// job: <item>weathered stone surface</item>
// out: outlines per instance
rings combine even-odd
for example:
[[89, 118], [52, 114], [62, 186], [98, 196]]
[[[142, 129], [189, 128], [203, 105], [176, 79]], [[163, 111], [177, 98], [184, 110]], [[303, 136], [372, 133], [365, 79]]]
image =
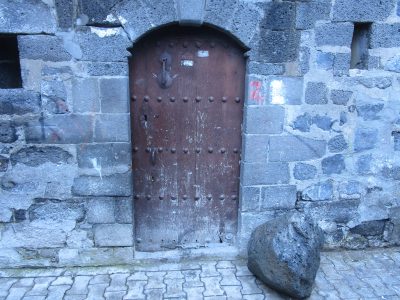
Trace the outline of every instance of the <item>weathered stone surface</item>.
[[100, 88], [101, 110], [104, 113], [129, 113], [129, 97], [128, 78], [111, 78], [107, 79], [100, 79]]
[[380, 116], [378, 115], [382, 110], [385, 104], [381, 103], [376, 103], [374, 104], [357, 104], [356, 107], [357, 112], [358, 116], [362, 117], [364, 121], [371, 120], [376, 120], [380, 119]]
[[322, 231], [309, 217], [302, 216], [299, 214], [289, 214], [269, 221], [258, 227], [253, 232], [250, 239], [248, 249], [248, 268], [253, 273], [262, 281], [269, 286], [292, 297], [299, 298], [305, 298], [310, 296], [320, 261], [320, 252], [324, 239]]
[[333, 21], [346, 21], [363, 22], [382, 21], [389, 16], [394, 5], [394, 1], [390, 0], [362, 0], [355, 2], [351, 0], [339, 0], [334, 3], [333, 9]]
[[83, 220], [85, 216], [85, 209], [83, 203], [76, 201], [63, 201], [52, 199], [35, 199], [35, 203], [30, 207], [28, 212], [30, 221], [41, 220], [63, 221], [64, 220], [73, 220], [79, 222]]
[[8, 158], [4, 157], [5, 156], [0, 155], [0, 172], [4, 172], [7, 171], [8, 167], [8, 160], [9, 162]]
[[333, 69], [334, 58], [335, 58], [334, 54], [332, 53], [328, 53], [320, 51], [317, 51], [316, 62], [317, 66], [321, 69], [325, 70], [329, 70]]
[[361, 151], [370, 149], [374, 148], [377, 142], [378, 136], [378, 130], [375, 128], [358, 128], [355, 133], [354, 148], [355, 151]]
[[282, 75], [285, 71], [285, 67], [283, 64], [267, 63], [262, 62], [250, 61], [248, 64], [248, 70], [249, 74], [266, 75]]
[[388, 60], [384, 67], [385, 69], [386, 70], [398, 73], [400, 73], [400, 55], [397, 55]]
[[352, 91], [336, 90], [332, 90], [331, 93], [330, 98], [333, 104], [340, 105], [347, 105], [353, 93]]
[[300, 73], [300, 75], [304, 75], [309, 72], [310, 66], [310, 49], [307, 47], [302, 47], [300, 48], [299, 59], [299, 67], [298, 69]]
[[382, 235], [384, 230], [385, 225], [387, 220], [375, 220], [373, 221], [366, 221], [352, 228], [350, 228], [350, 232], [355, 234], [359, 234], [363, 236], [373, 236]]
[[17, 115], [21, 115], [29, 113], [38, 113], [40, 110], [40, 94], [36, 92], [24, 90], [25, 89], [0, 89], [0, 114], [4, 114], [11, 115], [15, 114]]
[[272, 104], [298, 105], [302, 103], [303, 85], [303, 78], [288, 77], [284, 77], [278, 76], [280, 77], [272, 77], [267, 81], [268, 83], [267, 96], [268, 94], [268, 102]]
[[127, 62], [115, 62], [111, 63], [103, 62], [94, 62], [92, 63], [88, 63], [87, 68], [86, 66], [88, 75], [95, 76], [127, 76], [128, 74], [128, 66]]
[[266, 161], [268, 153], [269, 145], [269, 135], [254, 135], [244, 134], [244, 147], [242, 151], [243, 162], [257, 162]]
[[298, 180], [304, 180], [313, 179], [315, 176], [317, 172], [317, 170], [315, 166], [303, 163], [297, 163], [294, 168], [293, 173], [294, 178]]
[[74, 6], [72, 1], [68, 0], [55, 0], [55, 6], [57, 14], [58, 24], [59, 28], [65, 29], [72, 28], [74, 21]]
[[352, 39], [354, 24], [350, 23], [337, 23], [323, 24], [316, 26], [315, 38], [317, 46], [331, 45], [332, 46], [345, 46], [350, 47]]
[[36, 0], [16, 1], [0, 0], [0, 11], [2, 12], [2, 16], [0, 19], [0, 32], [5, 33], [28, 33], [32, 34], [39, 33], [54, 33], [56, 30], [56, 21], [53, 16], [50, 8], [44, 1]]
[[41, 100], [42, 106], [47, 113], [54, 114], [62, 114], [69, 113], [70, 109], [67, 102], [67, 95], [65, 86], [63, 82], [59, 80], [42, 80], [41, 85], [41, 92], [42, 96]]
[[100, 197], [102, 198], [94, 198], [89, 200], [87, 204], [87, 222], [96, 224], [97, 223], [115, 223], [115, 203], [120, 200], [112, 198], [106, 198]]
[[296, 2], [296, 29], [311, 29], [314, 27], [316, 20], [328, 20], [329, 18], [331, 3], [329, 0], [320, 0], [318, 1], [300, 2]]
[[280, 185], [278, 186], [272, 186], [262, 187], [261, 192], [261, 210], [280, 209], [292, 209], [295, 207], [296, 199], [296, 186], [292, 185]]
[[77, 154], [78, 166], [81, 168], [100, 168], [111, 167], [121, 165], [125, 166], [130, 165], [131, 161], [131, 148], [130, 144], [126, 143], [109, 143], [105, 144], [83, 144], [78, 146], [77, 150]]
[[133, 202], [131, 197], [126, 198], [118, 197], [115, 201], [115, 214], [116, 222], [119, 223], [125, 223], [132, 224], [133, 220]]
[[25, 136], [28, 143], [40, 143], [63, 144], [69, 144], [88, 143], [92, 141], [93, 137], [93, 117], [89, 115], [76, 115], [72, 114], [70, 115], [57, 115], [45, 117], [36, 121], [28, 122], [25, 126]]
[[343, 135], [341, 134], [331, 138], [328, 142], [328, 147], [329, 151], [334, 153], [341, 152], [347, 149], [348, 147], [348, 145]]
[[258, 211], [260, 207], [260, 196], [261, 192], [259, 187], [245, 186], [247, 187], [242, 187], [241, 192], [242, 210], [245, 211]]
[[394, 165], [391, 165], [383, 167], [382, 171], [382, 175], [386, 178], [396, 180], [400, 180], [400, 166]]
[[279, 106], [264, 106], [260, 107], [248, 107], [245, 116], [244, 127], [244, 131], [249, 134], [260, 134], [281, 133], [283, 129], [284, 118], [285, 116], [285, 112], [283, 108]]
[[133, 246], [133, 226], [130, 224], [99, 224], [94, 227], [94, 231], [95, 245], [99, 247], [104, 247], [113, 246], [111, 247], [120, 246]]
[[20, 58], [25, 59], [34, 59], [48, 61], [70, 61], [73, 57], [63, 48], [63, 42], [61, 38], [56, 36], [42, 35], [23, 35], [18, 37], [18, 43]]
[[368, 78], [361, 77], [357, 78], [356, 77], [356, 82], [368, 88], [374, 88], [385, 89], [391, 86], [392, 85], [392, 81], [391, 77], [372, 77]]
[[359, 181], [351, 180], [349, 181], [343, 182], [339, 185], [338, 190], [340, 199], [360, 199], [363, 192], [363, 188]]
[[294, 28], [294, 24], [296, 19], [296, 4], [291, 2], [268, 2], [259, 5], [264, 9], [264, 17], [260, 25], [262, 29], [279, 30], [286, 30]]
[[261, 38], [259, 39], [258, 50], [261, 56], [265, 61], [273, 63], [278, 63], [294, 61], [298, 58], [298, 50], [300, 42], [300, 35], [298, 31], [292, 30], [276, 31], [262, 30], [261, 33]]
[[326, 116], [317, 115], [312, 118], [313, 125], [314, 124], [319, 128], [325, 131], [330, 131], [333, 124], [333, 120], [330, 117]]
[[344, 159], [343, 155], [339, 154], [337, 154], [323, 159], [321, 163], [323, 173], [328, 175], [335, 174], [339, 174], [343, 172], [346, 168]]
[[318, 183], [314, 185], [312, 185], [303, 190], [302, 195], [302, 200], [309, 201], [319, 201], [332, 200], [333, 198], [333, 185], [332, 180], [326, 180], [328, 181]]
[[96, 78], [75, 78], [73, 81], [72, 86], [73, 108], [74, 112], [78, 113], [91, 112], [100, 112], [99, 90], [98, 81]]
[[203, 21], [205, 10], [205, 0], [199, 0], [201, 1], [195, 0], [181, 0], [177, 1], [177, 17], [179, 21], [180, 24], [191, 24], [200, 25], [204, 22]]
[[117, 0], [79, 0], [79, 4], [81, 11], [81, 13], [85, 14], [88, 18], [88, 24], [96, 24], [94, 25], [103, 24], [119, 24], [118, 19], [111, 15], [113, 17], [107, 17], [110, 13], [111, 8], [119, 1]]
[[305, 102], [308, 104], [324, 104], [328, 103], [327, 94], [328, 90], [325, 84], [321, 82], [308, 82], [307, 85], [305, 93]]
[[293, 129], [298, 130], [302, 132], [309, 132], [310, 130], [310, 128], [313, 122], [313, 120], [312, 116], [308, 113], [304, 113], [296, 118], [292, 124], [293, 125], [291, 125]]
[[370, 173], [371, 169], [371, 163], [373, 160], [373, 158], [371, 154], [366, 154], [368, 155], [363, 155], [359, 157], [356, 163], [356, 166], [358, 174], [362, 175], [366, 175]]
[[149, 18], [147, 14], [147, 8], [145, 4], [141, 1], [122, 1], [117, 4], [113, 10], [127, 33], [131, 41], [135, 41], [149, 29], [153, 27]]
[[400, 23], [386, 24], [379, 24], [373, 23], [371, 27], [370, 44], [371, 48], [379, 48], [400, 47], [400, 37], [397, 33], [399, 32], [400, 28]]
[[254, 35], [261, 20], [261, 12], [248, 4], [248, 3], [239, 1], [237, 10], [234, 14], [229, 30], [233, 33], [235, 37], [239, 39], [243, 44], [248, 45]]
[[312, 215], [315, 220], [325, 220], [330, 222], [334, 222], [340, 224], [345, 224], [352, 220], [358, 220], [359, 216], [358, 212], [358, 208], [360, 204], [360, 199], [350, 199], [352, 200], [332, 201], [318, 201], [314, 202], [304, 201], [299, 202], [299, 207], [307, 213]]
[[101, 114], [96, 117], [95, 126], [95, 142], [130, 142], [130, 120], [128, 114]]
[[393, 132], [392, 134], [394, 142], [394, 150], [396, 151], [400, 151], [400, 132]]
[[1, 122], [0, 123], [0, 142], [3, 143], [11, 143], [16, 141], [18, 137], [17, 138], [15, 126], [13, 123], [14, 122], [7, 121], [3, 121]]
[[72, 159], [72, 155], [68, 152], [63, 149], [58, 147], [51, 146], [41, 147], [31, 146], [29, 147], [25, 147], [11, 154], [10, 159], [13, 166], [18, 163], [30, 166], [37, 166], [48, 162], [56, 164], [61, 164], [70, 163]]
[[76, 33], [76, 40], [80, 47], [82, 52], [81, 60], [101, 62], [126, 62], [128, 56], [130, 55], [126, 48], [133, 46], [132, 45], [125, 33], [121, 28], [102, 28], [90, 27], [85, 30], [82, 30]]
[[210, 0], [206, 2], [206, 8], [205, 12], [204, 21], [210, 24], [223, 28], [227, 28], [231, 21], [234, 16], [234, 12], [237, 6], [238, 0]]
[[273, 162], [271, 163], [244, 163], [242, 169], [242, 184], [248, 186], [254, 185], [271, 184], [283, 184], [288, 183], [290, 178], [289, 171], [287, 163], [279, 163]]
[[131, 174], [126, 173], [124, 174], [114, 174], [114, 175], [98, 177], [94, 176], [82, 176], [75, 178], [73, 184], [72, 191], [75, 195], [86, 196], [131, 196]]
[[326, 142], [322, 140], [316, 140], [303, 137], [299, 136], [289, 135], [291, 136], [270, 136], [270, 148], [269, 161], [299, 161], [312, 159], [321, 157], [325, 154], [326, 148]]
[[349, 71], [351, 59], [351, 54], [349, 53], [336, 53], [335, 55], [333, 68], [333, 72], [334, 76], [344, 76], [349, 74]]

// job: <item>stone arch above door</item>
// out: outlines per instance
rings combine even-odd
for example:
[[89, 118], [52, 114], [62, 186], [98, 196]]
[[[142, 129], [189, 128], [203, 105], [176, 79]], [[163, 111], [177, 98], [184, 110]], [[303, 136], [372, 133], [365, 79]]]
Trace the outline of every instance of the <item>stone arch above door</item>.
[[174, 23], [197, 25], [198, 26], [205, 24], [218, 28], [230, 34], [244, 46], [250, 48], [251, 41], [256, 33], [263, 14], [263, 10], [251, 3], [234, 0], [177, 0], [173, 1], [169, 0], [142, 0], [134, 1], [124, 0], [113, 8], [113, 16], [118, 19], [128, 35], [131, 41], [134, 42], [142, 36], [150, 31], [163, 26]]

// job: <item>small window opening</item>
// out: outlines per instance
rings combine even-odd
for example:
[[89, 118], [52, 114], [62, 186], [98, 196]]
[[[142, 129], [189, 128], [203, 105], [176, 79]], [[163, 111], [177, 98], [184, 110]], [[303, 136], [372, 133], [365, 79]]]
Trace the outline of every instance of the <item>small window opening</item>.
[[18, 45], [17, 40], [17, 36], [5, 35], [0, 35], [0, 89], [22, 88], [21, 72], [19, 58]]
[[369, 40], [369, 36], [371, 25], [371, 23], [354, 23], [354, 30], [352, 42], [351, 47], [351, 60], [350, 67], [353, 69], [368, 69], [368, 58]]

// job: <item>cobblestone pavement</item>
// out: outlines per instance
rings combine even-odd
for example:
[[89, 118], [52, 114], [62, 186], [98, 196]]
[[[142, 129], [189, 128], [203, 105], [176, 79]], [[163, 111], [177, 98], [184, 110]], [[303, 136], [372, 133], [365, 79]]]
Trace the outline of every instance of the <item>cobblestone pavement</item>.
[[[23, 299], [35, 300], [46, 299], [64, 299], [68, 300], [91, 299], [191, 299], [289, 299], [269, 289], [256, 279], [248, 270], [244, 260], [201, 260], [176, 263], [162, 263], [138, 264], [122, 267], [76, 268], [58, 269], [36, 269], [0, 270], [0, 300]], [[400, 299], [400, 248], [363, 251], [326, 252], [322, 254], [320, 267], [311, 299]]]

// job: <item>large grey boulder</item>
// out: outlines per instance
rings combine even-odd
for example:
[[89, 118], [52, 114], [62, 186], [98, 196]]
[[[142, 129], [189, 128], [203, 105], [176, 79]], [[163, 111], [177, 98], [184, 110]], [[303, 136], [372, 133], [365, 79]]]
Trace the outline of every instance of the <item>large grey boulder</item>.
[[307, 298], [311, 293], [316, 274], [320, 263], [320, 252], [323, 242], [323, 232], [310, 218], [298, 213], [290, 213], [266, 222], [255, 229], [252, 234], [248, 246], [248, 267], [251, 272], [268, 286], [292, 297], [299, 298]]

